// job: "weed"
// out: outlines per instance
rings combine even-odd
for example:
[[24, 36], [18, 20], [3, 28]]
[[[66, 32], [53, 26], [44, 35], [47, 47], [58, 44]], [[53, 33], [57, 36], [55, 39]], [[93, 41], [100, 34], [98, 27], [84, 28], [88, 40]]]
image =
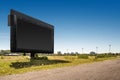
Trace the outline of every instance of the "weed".
[[82, 54], [78, 55], [79, 60], [80, 58], [83, 59], [88, 59], [88, 56], [90, 55], [86, 54]]
[[4, 56], [1, 56], [1, 59], [4, 59]]

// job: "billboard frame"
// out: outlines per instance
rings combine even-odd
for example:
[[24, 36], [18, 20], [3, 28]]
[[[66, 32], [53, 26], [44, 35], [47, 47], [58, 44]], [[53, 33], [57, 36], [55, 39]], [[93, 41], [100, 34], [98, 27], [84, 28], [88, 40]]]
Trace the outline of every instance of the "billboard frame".
[[[10, 15], [8, 15], [8, 26], [10, 26], [10, 46], [11, 52], [20, 52], [27, 53], [31, 53], [31, 55], [35, 53], [42, 53], [47, 54], [45, 53], [51, 54], [49, 53], [54, 53], [54, 26], [50, 24], [46, 23], [42, 21], [29, 16], [22, 13], [14, 10], [12, 8], [10, 11]], [[52, 32], [52, 50], [51, 51], [39, 50], [35, 50], [25, 49], [21, 49], [17, 48], [17, 39], [16, 38], [17, 34], [16, 36], [17, 30], [16, 32], [17, 28], [17, 19], [21, 19], [36, 25], [50, 29]]]

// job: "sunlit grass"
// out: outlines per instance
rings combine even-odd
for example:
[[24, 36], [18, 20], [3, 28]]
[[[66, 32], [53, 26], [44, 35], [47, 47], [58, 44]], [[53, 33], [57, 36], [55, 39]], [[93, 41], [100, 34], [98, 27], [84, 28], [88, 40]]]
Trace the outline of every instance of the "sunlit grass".
[[76, 56], [48, 56], [48, 59], [50, 60], [32, 60], [32, 62], [28, 56], [23, 57], [25, 56], [0, 56], [0, 76], [7, 75], [22, 73], [31, 71], [40, 70], [44, 70], [48, 69], [57, 68], [68, 66], [74, 66], [80, 64], [89, 63], [94, 62], [107, 60], [112, 59], [116, 59], [116, 57], [104, 58], [96, 58], [93, 56], [94, 57], [90, 57], [87, 59], [83, 59], [79, 58]]

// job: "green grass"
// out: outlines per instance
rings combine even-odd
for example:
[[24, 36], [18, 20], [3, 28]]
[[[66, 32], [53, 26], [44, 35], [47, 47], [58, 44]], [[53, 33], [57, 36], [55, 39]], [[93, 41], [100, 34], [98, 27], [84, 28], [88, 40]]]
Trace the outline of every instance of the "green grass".
[[118, 57], [100, 58], [90, 57], [87, 59], [78, 58], [77, 56], [48, 56], [48, 60], [29, 60], [31, 59], [27, 56], [23, 57], [25, 56], [0, 56], [0, 76], [15, 74], [27, 72], [38, 70], [44, 70], [48, 69], [57, 68], [68, 66], [74, 66], [80, 64], [95, 62], [100, 61], [108, 60], [112, 59], [116, 59]]

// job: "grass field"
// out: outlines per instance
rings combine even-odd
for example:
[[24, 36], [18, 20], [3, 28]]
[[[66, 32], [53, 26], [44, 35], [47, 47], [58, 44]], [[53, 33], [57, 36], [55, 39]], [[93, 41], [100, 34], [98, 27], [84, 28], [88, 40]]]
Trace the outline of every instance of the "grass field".
[[49, 69], [62, 67], [67, 66], [72, 66], [85, 63], [89, 63], [94, 62], [107, 60], [112, 59], [116, 59], [117, 57], [101, 58], [97, 58], [96, 60], [94, 56], [90, 57], [87, 59], [83, 59], [79, 58], [76, 56], [47, 56], [48, 58], [48, 60], [30, 60], [29, 56], [0, 56], [0, 76], [15, 74], [27, 72], [31, 71], [40, 70], [44, 70]]

